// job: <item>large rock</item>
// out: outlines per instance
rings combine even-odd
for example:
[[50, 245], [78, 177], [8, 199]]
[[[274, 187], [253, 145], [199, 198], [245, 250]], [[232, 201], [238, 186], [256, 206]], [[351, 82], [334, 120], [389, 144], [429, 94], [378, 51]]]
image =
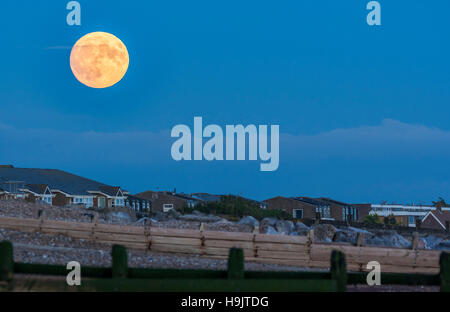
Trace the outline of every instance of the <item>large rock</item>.
[[372, 235], [365, 236], [364, 244], [368, 245], [379, 246], [393, 247], [406, 248], [410, 248], [412, 244], [408, 240], [401, 235], [395, 231], [388, 230], [384, 231], [379, 231]]
[[222, 218], [212, 215], [203, 215], [185, 214], [187, 215], [183, 215], [178, 218], [180, 220], [186, 221], [201, 222], [209, 223], [210, 222], [216, 222], [221, 220]]
[[135, 225], [144, 226], [151, 225], [153, 223], [159, 222], [155, 219], [146, 217], [142, 217], [144, 218], [140, 218], [137, 222], [136, 220]]
[[314, 233], [314, 239], [318, 241], [331, 242], [333, 239], [337, 230], [333, 225], [329, 224], [320, 224], [316, 225], [313, 225]]
[[276, 231], [275, 229], [275, 225], [279, 220], [276, 218], [265, 218], [261, 220], [259, 230], [260, 228], [260, 233], [265, 233], [270, 230], [268, 228], [268, 227], [272, 227], [273, 230]]
[[164, 213], [160, 211], [154, 211], [152, 214], [152, 218], [155, 220], [160, 221], [158, 222], [167, 221], [168, 219], [168, 218], [167, 214]]
[[133, 221], [131, 216], [128, 214], [122, 211], [119, 211], [115, 212], [108, 212], [105, 217], [106, 217], [106, 220], [114, 222], [127, 223], [131, 222]]
[[264, 226], [267, 225], [274, 227], [275, 225], [279, 220], [277, 218], [267, 217], [263, 219], [262, 219], [260, 223], [260, 226]]
[[431, 235], [427, 236], [419, 239], [419, 248], [430, 249], [440, 250], [445, 251], [450, 251], [450, 240], [448, 239], [437, 236]]
[[279, 234], [285, 235], [289, 235], [292, 232], [296, 230], [292, 221], [282, 221], [280, 220], [276, 222], [275, 227], [275, 228]]
[[181, 215], [182, 214], [174, 209], [171, 209], [169, 210], [165, 213], [169, 220], [170, 219], [176, 219], [180, 217]]
[[366, 230], [358, 228], [352, 227], [351, 226], [346, 228], [348, 231], [359, 233], [362, 233], [366, 235], [373, 235], [372, 233]]
[[299, 235], [305, 235], [309, 233], [310, 228], [303, 223], [301, 222], [296, 222], [295, 227], [295, 232]]
[[354, 244], [357, 242], [357, 233], [353, 231], [345, 230], [337, 230], [332, 240], [335, 242], [344, 242]]
[[448, 239], [444, 239], [446, 240], [442, 240], [438, 245], [436, 245], [434, 249], [446, 251], [450, 251], [450, 240]]
[[336, 229], [336, 232], [333, 238], [333, 241], [338, 242], [345, 242], [353, 244], [357, 244], [357, 238], [359, 233], [363, 234], [363, 237], [374, 235], [370, 232], [366, 231], [366, 230], [353, 227], [345, 227], [347, 228], [340, 229]]
[[264, 228], [264, 230], [260, 233], [264, 234], [275, 235], [279, 235], [280, 233], [273, 227], [269, 225], [265, 225]]
[[248, 216], [243, 218], [238, 222], [236, 223], [241, 224], [243, 224], [253, 226], [251, 227], [255, 228], [259, 227], [259, 221], [255, 218], [251, 216]]
[[215, 222], [214, 223], [214, 224], [219, 225], [230, 225], [234, 224], [234, 223], [226, 219], [223, 218]]
[[433, 235], [429, 235], [425, 237], [419, 239], [419, 248], [428, 249], [436, 249], [440, 244], [443, 240], [441, 237], [438, 237]]

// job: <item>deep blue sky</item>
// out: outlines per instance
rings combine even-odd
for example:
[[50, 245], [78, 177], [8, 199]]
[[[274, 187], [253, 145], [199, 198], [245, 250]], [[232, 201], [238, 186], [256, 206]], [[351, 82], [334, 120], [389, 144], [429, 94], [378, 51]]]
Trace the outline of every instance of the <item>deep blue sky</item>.
[[[65, 0], [29, 1], [2, 1], [0, 25], [2, 32], [0, 95], [0, 163], [12, 163], [19, 167], [59, 168], [137, 192], [155, 188], [190, 192], [239, 193], [252, 198], [263, 199], [278, 195], [293, 196], [328, 196], [351, 202], [429, 202], [440, 196], [450, 199], [450, 40], [450, 1], [382, 1], [382, 27], [369, 27], [366, 22], [366, 0], [336, 1], [80, 1], [82, 8], [82, 26], [67, 26]], [[275, 172], [259, 172], [259, 162], [174, 162], [170, 155], [170, 129], [177, 124], [184, 123], [192, 126], [194, 116], [202, 116], [205, 124], [280, 124], [280, 168]], [[124, 79], [113, 87], [102, 90], [87, 88], [76, 81], [69, 67], [70, 47], [83, 35], [93, 31], [107, 31], [119, 37], [127, 46], [130, 56], [130, 67]]]

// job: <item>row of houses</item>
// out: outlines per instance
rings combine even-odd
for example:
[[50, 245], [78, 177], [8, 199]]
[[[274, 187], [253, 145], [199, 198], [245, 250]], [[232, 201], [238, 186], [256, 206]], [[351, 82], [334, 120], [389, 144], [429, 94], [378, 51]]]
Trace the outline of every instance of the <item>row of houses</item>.
[[322, 220], [339, 221], [346, 221], [348, 220], [361, 223], [368, 214], [370, 208], [366, 207], [358, 206], [323, 197], [321, 198], [299, 197], [285, 197], [279, 196], [264, 201], [266, 209], [273, 209], [282, 210], [290, 214], [296, 219], [315, 219], [319, 216]]
[[139, 212], [150, 212], [151, 204], [149, 200], [130, 195], [127, 191], [118, 186], [112, 186], [89, 179], [63, 171], [54, 169], [46, 169], [16, 168], [11, 165], [2, 165], [0, 168], [0, 199], [15, 199], [19, 198], [34, 202], [40, 202], [55, 206], [79, 205], [83, 205], [87, 208], [96, 208], [100, 209], [113, 208], [128, 206]]
[[22, 199], [32, 202], [39, 202], [54, 206], [83, 205], [87, 208], [104, 209], [108, 208], [127, 207], [140, 214], [147, 214], [152, 211], [162, 211], [166, 212], [172, 209], [180, 210], [186, 207], [192, 208], [198, 205], [210, 202], [220, 202], [220, 196], [203, 193], [182, 194], [166, 191], [149, 191], [133, 195], [119, 186], [112, 186], [57, 169], [16, 168], [12, 165], [0, 165], [0, 199]]
[[[37, 201], [55, 206], [63, 206], [75, 204], [83, 205], [87, 208], [95, 208], [100, 209], [122, 207], [128, 207], [138, 213], [147, 214], [153, 211], [159, 211], [166, 212], [172, 209], [181, 210], [186, 207], [193, 208], [199, 205], [205, 205], [212, 202], [221, 202], [222, 196], [205, 193], [194, 193], [188, 194], [166, 191], [148, 191], [133, 195], [119, 186], [112, 186], [56, 169], [42, 169], [16, 168], [11, 165], [0, 165], [0, 199], [19, 198], [35, 202]], [[325, 197], [316, 198], [306, 197], [286, 197], [279, 196], [262, 201], [246, 200], [253, 202], [262, 209], [273, 209], [285, 211], [295, 219], [314, 219], [319, 218], [323, 220], [338, 221], [364, 222], [368, 216], [374, 216], [382, 222], [387, 218], [393, 218], [399, 225], [411, 227], [421, 226], [427, 228], [449, 230], [450, 208], [446, 207], [382, 204], [351, 204]]]
[[283, 210], [287, 212], [297, 219], [315, 219], [319, 217], [324, 220], [337, 221], [343, 221], [364, 222], [368, 216], [373, 216], [377, 218], [382, 222], [387, 218], [395, 219], [395, 224], [402, 226], [428, 228], [440, 230], [449, 230], [450, 214], [450, 207], [445, 207], [439, 206], [379, 204], [350, 204], [323, 197], [319, 198], [299, 197], [283, 197], [279, 196], [264, 201], [268, 209], [274, 209]]

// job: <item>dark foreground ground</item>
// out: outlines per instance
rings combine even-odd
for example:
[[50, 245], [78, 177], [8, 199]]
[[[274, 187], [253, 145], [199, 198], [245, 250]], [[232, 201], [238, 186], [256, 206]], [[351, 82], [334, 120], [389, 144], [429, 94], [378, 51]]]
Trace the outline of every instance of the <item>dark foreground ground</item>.
[[[76, 261], [85, 266], [111, 267], [111, 245], [73, 238], [62, 235], [50, 235], [36, 232], [32, 233], [0, 229], [0, 241], [5, 240], [11, 241], [14, 246], [14, 258], [16, 262], [66, 265], [69, 261]], [[195, 269], [227, 270], [227, 260], [214, 259], [181, 254], [158, 253], [147, 251], [129, 249], [129, 266], [143, 268], [162, 268]], [[353, 292], [438, 292], [440, 287], [420, 286], [384, 285], [379, 286], [357, 285], [348, 285], [348, 291]], [[309, 268], [247, 262], [244, 270], [251, 271], [311, 271]], [[315, 271], [324, 271], [319, 269]]]

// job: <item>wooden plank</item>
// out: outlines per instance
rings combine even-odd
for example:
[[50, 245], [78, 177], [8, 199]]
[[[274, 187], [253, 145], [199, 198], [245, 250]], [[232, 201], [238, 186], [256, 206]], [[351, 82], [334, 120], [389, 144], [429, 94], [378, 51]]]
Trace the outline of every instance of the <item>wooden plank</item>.
[[254, 242], [278, 243], [303, 244], [307, 244], [307, 237], [305, 236], [298, 236], [278, 235], [259, 234], [255, 234]]
[[93, 239], [92, 234], [91, 232], [83, 231], [66, 230], [62, 229], [43, 229], [40, 233], [47, 234], [59, 234], [68, 236], [73, 238], [80, 239]]
[[[316, 260], [323, 261], [330, 258], [332, 250], [337, 250], [341, 251], [346, 255], [347, 263], [350, 264], [359, 264], [364, 266], [371, 261], [377, 261], [382, 265], [405, 266], [409, 266], [411, 267], [416, 265], [416, 255], [417, 251], [409, 249], [386, 248], [376, 247], [364, 247], [320, 244], [311, 244], [311, 259]], [[429, 266], [436, 266], [436, 261], [434, 257], [433, 260], [429, 260]]]
[[[228, 256], [229, 252], [229, 248], [225, 248], [207, 247], [203, 247], [202, 250], [202, 255], [213, 255], [224, 256]], [[243, 249], [244, 255], [244, 257], [254, 257], [254, 250], [252, 249]]]
[[273, 243], [268, 243], [259, 242], [255, 243], [255, 248], [259, 250], [280, 251], [285, 251], [300, 252], [306, 253], [307, 251], [307, 247], [306, 245], [296, 244]]
[[35, 228], [39, 227], [41, 221], [40, 219], [22, 218], [17, 218], [3, 217], [1, 218], [0, 219], [0, 227], [7, 228], [19, 229], [23, 227], [30, 227]]
[[117, 244], [123, 245], [124, 247], [132, 249], [147, 250], [148, 250], [148, 245], [144, 243], [140, 243], [124, 242], [120, 242], [113, 240], [108, 240], [104, 239], [106, 240], [98, 240], [97, 242], [101, 243], [114, 245]]
[[151, 227], [150, 230], [150, 235], [153, 236], [161, 236], [174, 237], [195, 238], [199, 238], [199, 240], [202, 236], [201, 232], [197, 230], [192, 230], [182, 229], [184, 230], [176, 229], [169, 229], [165, 228]]
[[232, 232], [210, 231], [204, 231], [203, 233], [203, 237], [207, 240], [224, 240], [231, 241], [229, 240], [236, 241], [249, 241], [249, 242], [253, 241], [253, 238], [254, 234], [250, 233]]
[[1, 225], [0, 223], [0, 228], [2, 229], [6, 229], [11, 230], [25, 232], [35, 232], [39, 230], [40, 229], [36, 226], [20, 225], [21, 224], [13, 225]]
[[439, 262], [441, 251], [433, 250], [418, 250], [415, 265], [421, 267], [431, 267], [438, 268], [440, 267]]
[[265, 258], [284, 259], [294, 259], [309, 260], [309, 255], [306, 253], [299, 252], [281, 251], [276, 251], [258, 250], [257, 253], [257, 257]]
[[97, 232], [114, 233], [123, 234], [127, 233], [128, 234], [133, 234], [144, 235], [145, 233], [145, 229], [144, 227], [132, 226], [114, 225], [98, 223], [96, 225], [94, 230]]
[[201, 240], [197, 238], [174, 237], [159, 236], [151, 236], [150, 238], [151, 244], [159, 244], [174, 245], [178, 245], [191, 246], [200, 247], [201, 245]]
[[93, 227], [93, 223], [77, 222], [69, 222], [52, 220], [44, 219], [41, 225], [41, 228], [46, 229], [61, 229], [65, 230], [86, 231], [91, 231]]
[[415, 266], [416, 252], [417, 251], [409, 249], [401, 249], [379, 248], [362, 248], [358, 257], [357, 261], [365, 265], [371, 261], [376, 261], [383, 265], [408, 266]]
[[237, 248], [254, 249], [254, 243], [250, 241], [235, 241], [229, 240], [231, 241], [223, 240], [216, 240], [208, 239], [204, 241], [204, 246], [209, 247], [218, 247], [231, 248], [235, 247]]
[[312, 244], [310, 247], [310, 252], [311, 260], [320, 261], [330, 260], [332, 250], [335, 250], [333, 249], [339, 250], [339, 247], [336, 247], [329, 245]]
[[148, 239], [144, 236], [143, 235], [123, 234], [109, 233], [95, 232], [92, 237], [96, 239], [97, 240], [102, 240], [117, 241], [118, 244], [122, 242], [141, 243], [148, 243]]
[[[332, 250], [340, 250], [346, 255], [348, 271], [367, 271], [366, 264], [370, 261], [378, 261], [382, 266], [382, 272], [415, 273], [439, 273], [439, 259], [440, 251], [431, 250], [416, 250], [395, 248], [368, 246], [359, 247], [346, 244], [312, 244], [310, 250], [310, 259], [308, 256], [307, 237], [301, 236], [270, 235], [262, 234], [210, 231], [168, 229], [153, 227], [147, 228], [143, 227], [102, 224], [95, 224], [84, 222], [69, 222], [44, 219], [0, 217], [0, 228], [5, 228], [22, 231], [36, 231], [40, 229], [42, 233], [53, 234], [61, 234], [80, 239], [94, 239], [99, 242], [113, 244], [120, 243], [129, 248], [147, 249], [147, 243], [150, 238], [152, 242], [151, 249], [155, 251], [193, 254], [227, 260], [229, 248], [234, 247], [243, 248], [246, 261], [302, 266], [306, 267], [329, 268], [329, 261]], [[202, 235], [204, 239], [204, 247], [200, 246]]]
[[151, 251], [167, 253], [178, 253], [195, 254], [199, 255], [202, 254], [203, 250], [201, 247], [188, 246], [178, 245], [156, 244], [152, 244], [151, 243], [150, 248]]

